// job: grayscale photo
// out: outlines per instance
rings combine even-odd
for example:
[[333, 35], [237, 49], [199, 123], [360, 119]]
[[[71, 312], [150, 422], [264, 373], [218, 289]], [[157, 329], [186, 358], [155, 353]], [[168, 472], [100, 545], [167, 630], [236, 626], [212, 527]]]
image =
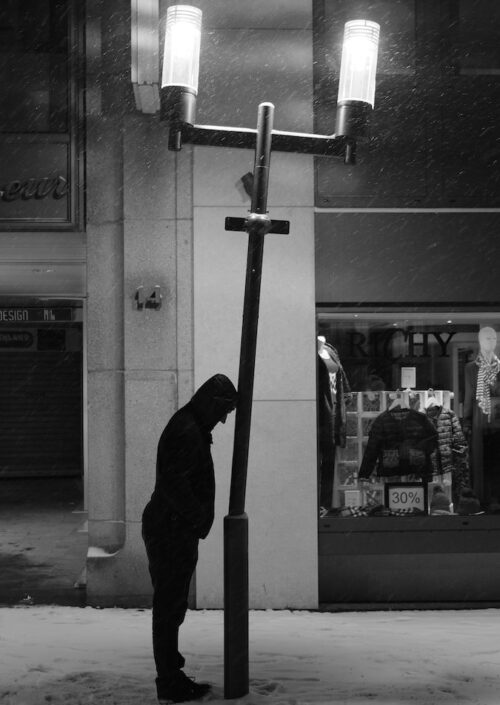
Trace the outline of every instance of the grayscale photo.
[[495, 264], [500, 255], [500, 1], [486, 0], [1, 0], [0, 19], [0, 705], [171, 705], [182, 703], [256, 705], [500, 705], [500, 283]]

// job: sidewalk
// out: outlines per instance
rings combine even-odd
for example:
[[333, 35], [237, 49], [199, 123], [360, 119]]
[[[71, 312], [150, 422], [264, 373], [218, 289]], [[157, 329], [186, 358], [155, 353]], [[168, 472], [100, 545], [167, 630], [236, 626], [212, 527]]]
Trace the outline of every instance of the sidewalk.
[[26, 478], [22, 479], [3, 479], [0, 483], [0, 605], [18, 604], [21, 600], [77, 606], [85, 604], [84, 570], [87, 551], [88, 537], [86, 524], [87, 514], [82, 509], [81, 489], [77, 478]]
[[[238, 701], [246, 705], [297, 705], [319, 703], [359, 705], [453, 704], [500, 705], [500, 610], [485, 610], [326, 613], [259, 610], [250, 614], [250, 694]], [[150, 636], [151, 618], [150, 610], [135, 610], [32, 606], [0, 609], [0, 705], [90, 705], [152, 705], [156, 704]], [[223, 613], [219, 611], [190, 611], [181, 630], [181, 648], [186, 658], [186, 672], [214, 684], [213, 705], [223, 704]]]

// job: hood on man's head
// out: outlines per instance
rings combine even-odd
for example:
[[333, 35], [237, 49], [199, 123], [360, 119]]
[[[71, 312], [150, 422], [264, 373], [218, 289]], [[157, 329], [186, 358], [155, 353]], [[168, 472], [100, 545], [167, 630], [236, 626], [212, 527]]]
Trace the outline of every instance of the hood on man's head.
[[211, 377], [202, 385], [199, 388], [192, 397], [191, 402], [204, 426], [211, 429], [231, 411], [235, 409], [237, 401], [237, 391], [231, 381], [226, 375], [220, 373]]

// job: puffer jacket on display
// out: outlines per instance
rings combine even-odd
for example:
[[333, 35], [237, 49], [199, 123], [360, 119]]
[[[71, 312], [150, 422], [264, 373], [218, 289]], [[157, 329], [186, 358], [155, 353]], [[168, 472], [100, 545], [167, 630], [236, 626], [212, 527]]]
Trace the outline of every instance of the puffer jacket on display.
[[431, 422], [435, 425], [438, 435], [438, 447], [437, 452], [434, 457], [435, 468], [435, 472], [442, 474], [455, 470], [456, 458], [455, 453], [460, 459], [465, 456], [467, 448], [467, 443], [458, 418], [454, 412], [439, 405], [428, 407], [425, 413]]
[[414, 475], [424, 478], [430, 478], [433, 472], [432, 461], [432, 454], [437, 447], [438, 439], [438, 433], [431, 421], [423, 413], [407, 408], [397, 407], [383, 412], [375, 419], [370, 428], [367, 445], [363, 457], [359, 473], [359, 479], [366, 479], [376, 470], [378, 475], [383, 477]]

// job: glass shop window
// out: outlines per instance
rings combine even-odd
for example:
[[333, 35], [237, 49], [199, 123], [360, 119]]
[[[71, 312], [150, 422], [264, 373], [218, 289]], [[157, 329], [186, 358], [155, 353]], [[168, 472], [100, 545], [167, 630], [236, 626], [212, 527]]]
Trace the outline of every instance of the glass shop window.
[[319, 313], [317, 330], [318, 478], [320, 515], [329, 517], [430, 515], [443, 517], [500, 513], [500, 361], [497, 356], [500, 333], [500, 313], [406, 313], [333, 311]]
[[496, 29], [500, 20], [500, 3], [496, 0], [459, 0], [458, 6], [457, 29], [455, 43], [455, 48], [459, 70], [462, 75], [500, 75], [500, 49]]
[[69, 0], [6, 0], [0, 4], [0, 81], [2, 88], [0, 95], [0, 133], [59, 133], [68, 131], [69, 95], [68, 87], [69, 83]]

